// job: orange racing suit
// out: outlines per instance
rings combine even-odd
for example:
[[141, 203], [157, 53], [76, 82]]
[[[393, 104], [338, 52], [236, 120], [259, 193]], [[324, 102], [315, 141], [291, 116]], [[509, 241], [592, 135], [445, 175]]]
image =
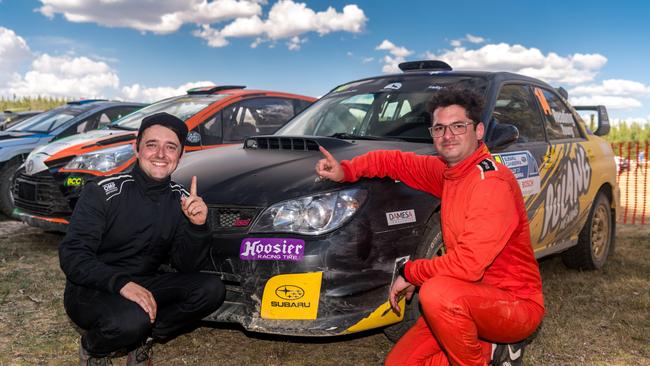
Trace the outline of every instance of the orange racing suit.
[[494, 161], [482, 142], [473, 154], [453, 167], [448, 167], [440, 157], [419, 155], [397, 151], [375, 151], [341, 163], [347, 181], [355, 181], [361, 177], [391, 177], [419, 190], [425, 191], [441, 198], [441, 226], [447, 253], [443, 256], [406, 262], [404, 278], [413, 285], [420, 286], [419, 296], [424, 314], [395, 346], [386, 359], [386, 365], [448, 365], [484, 365], [489, 362], [491, 342], [512, 343], [525, 339], [537, 328], [544, 314], [543, 296], [539, 268], [532, 249], [527, 215], [520, 188], [512, 172], [505, 166]]

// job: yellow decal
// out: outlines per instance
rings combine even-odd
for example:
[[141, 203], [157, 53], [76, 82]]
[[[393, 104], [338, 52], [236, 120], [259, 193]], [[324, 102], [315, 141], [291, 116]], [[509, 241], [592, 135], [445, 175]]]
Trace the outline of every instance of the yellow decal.
[[266, 284], [264, 290], [261, 307], [261, 318], [266, 319], [303, 320], [312, 320], [317, 318], [317, 314], [320, 295], [322, 276], [322, 272], [314, 272], [310, 273], [278, 275], [269, 279]]
[[501, 163], [502, 163], [502, 160], [500, 155], [493, 155], [493, 156], [496, 161], [496, 162]]
[[342, 334], [347, 334], [380, 327], [387, 325], [396, 323], [402, 320], [404, 315], [404, 310], [406, 307], [406, 302], [404, 297], [399, 302], [399, 306], [402, 310], [400, 315], [395, 314], [392, 310], [388, 301], [382, 304], [367, 317], [361, 320], [343, 332]]

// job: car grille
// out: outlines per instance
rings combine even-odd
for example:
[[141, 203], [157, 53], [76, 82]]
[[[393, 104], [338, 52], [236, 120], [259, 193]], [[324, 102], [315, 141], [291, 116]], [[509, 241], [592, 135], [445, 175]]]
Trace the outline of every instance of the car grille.
[[232, 207], [212, 206], [209, 206], [209, 217], [208, 219], [210, 227], [213, 232], [244, 232], [249, 229], [260, 210], [259, 208], [243, 207]]
[[25, 174], [23, 169], [16, 174], [13, 189], [14, 205], [23, 210], [36, 215], [51, 217], [71, 216], [71, 210], [68, 202], [63, 195], [54, 179], [47, 173], [30, 176]]
[[275, 150], [311, 151], [318, 151], [319, 147], [318, 143], [312, 139], [296, 137], [265, 136], [261, 137], [258, 136], [247, 139], [244, 145], [245, 149]]

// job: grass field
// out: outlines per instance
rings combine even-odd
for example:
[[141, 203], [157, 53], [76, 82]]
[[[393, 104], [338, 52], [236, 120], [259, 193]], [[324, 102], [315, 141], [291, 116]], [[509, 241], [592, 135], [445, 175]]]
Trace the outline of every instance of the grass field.
[[[650, 225], [619, 225], [616, 253], [602, 271], [582, 272], [565, 269], [559, 258], [548, 258], [540, 263], [548, 312], [542, 327], [534, 341], [526, 350], [526, 365], [650, 365]], [[0, 225], [0, 365], [72, 365], [77, 363], [78, 335], [69, 322], [62, 305], [64, 277], [59, 268], [56, 247], [61, 236], [49, 234], [14, 221], [2, 221]], [[154, 348], [157, 365], [380, 365], [392, 344], [379, 331], [344, 338], [306, 339], [250, 334], [235, 326], [219, 326], [209, 325]], [[116, 365], [123, 364], [123, 360], [115, 360]]]

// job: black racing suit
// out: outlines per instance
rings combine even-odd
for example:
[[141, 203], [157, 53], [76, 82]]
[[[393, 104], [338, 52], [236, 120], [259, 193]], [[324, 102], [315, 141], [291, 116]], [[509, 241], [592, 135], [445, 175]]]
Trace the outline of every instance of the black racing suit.
[[[160, 183], [148, 177], [136, 164], [131, 173], [112, 176], [86, 184], [72, 216], [66, 235], [59, 247], [60, 265], [67, 278], [64, 300], [65, 309], [72, 320], [87, 333], [82, 337], [82, 345], [91, 353], [100, 356], [136, 346], [149, 336], [161, 339], [170, 337], [194, 324], [217, 309], [223, 303], [225, 292], [222, 282], [215, 276], [198, 272], [202, 262], [207, 258], [211, 235], [206, 224], [199, 226], [190, 223], [181, 210], [180, 197], [189, 194], [183, 187], [169, 180]], [[152, 292], [158, 307], [155, 323], [151, 324], [148, 314], [137, 304], [121, 296], [119, 290], [131, 280]], [[159, 265], [170, 262], [180, 273], [159, 273]]]

